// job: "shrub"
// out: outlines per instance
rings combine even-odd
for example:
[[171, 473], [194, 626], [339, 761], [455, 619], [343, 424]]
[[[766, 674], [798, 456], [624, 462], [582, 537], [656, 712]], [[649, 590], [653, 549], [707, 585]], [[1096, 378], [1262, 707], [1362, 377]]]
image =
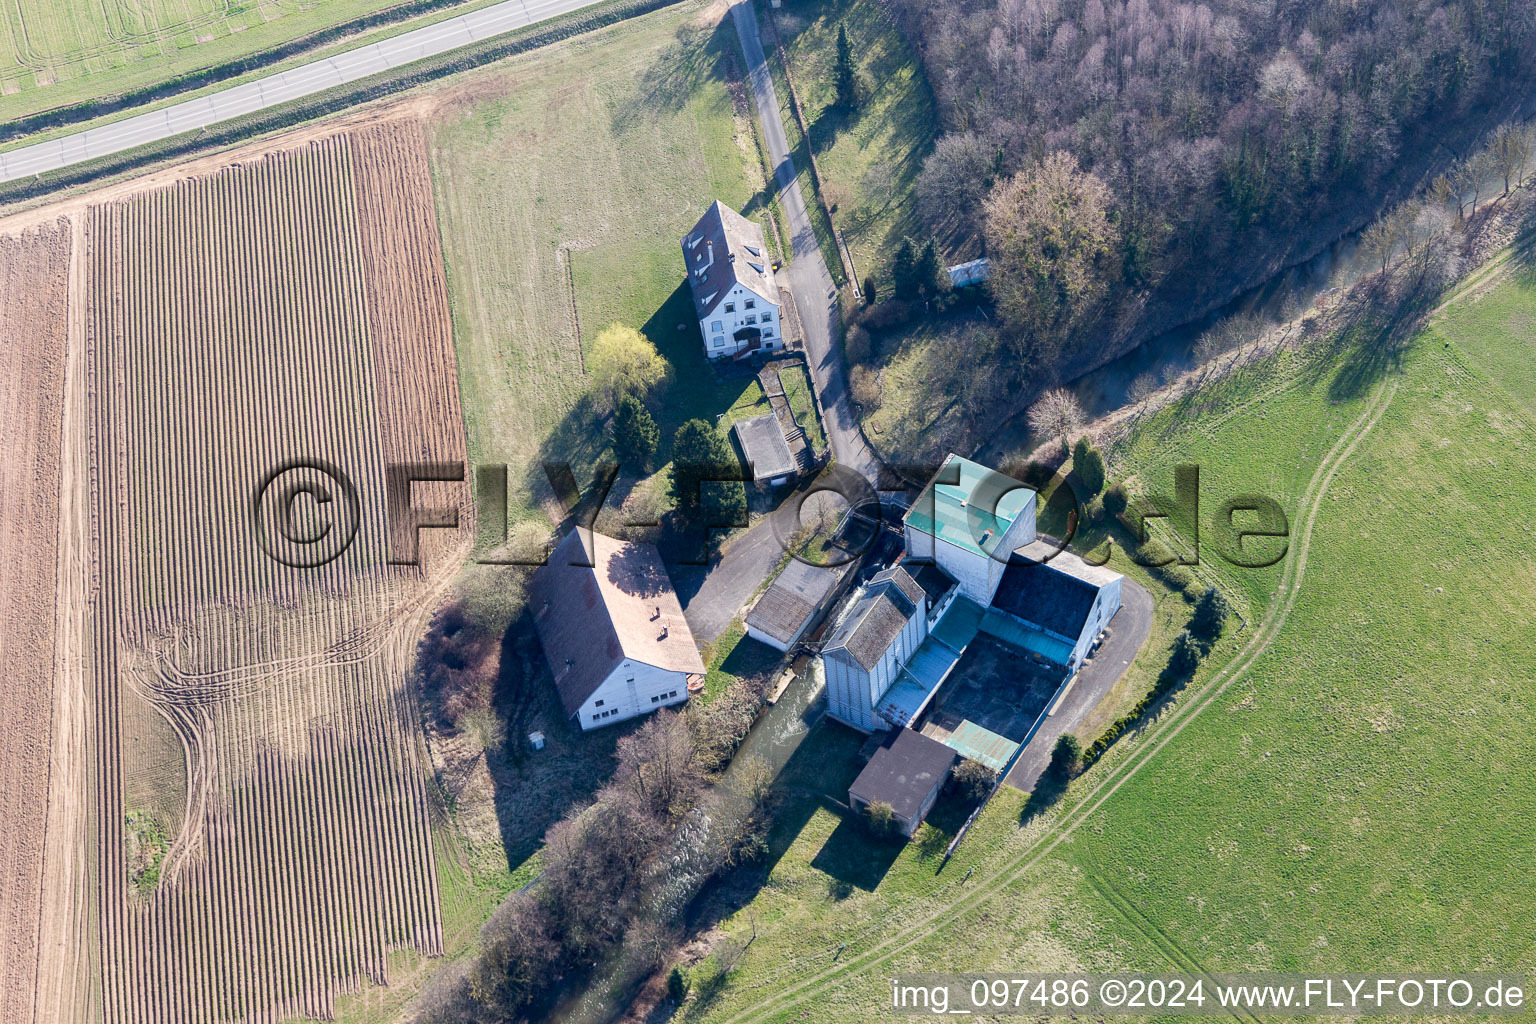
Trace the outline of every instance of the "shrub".
[[1189, 626], [1190, 632], [1208, 649], [1221, 634], [1230, 611], [1229, 603], [1223, 594], [1214, 587], [1206, 587], [1197, 600], [1194, 613]]
[[1052, 753], [1051, 759], [1045, 773], [1060, 784], [1069, 781], [1082, 771], [1084, 765], [1082, 744], [1074, 733], [1063, 733], [1058, 739]]
[[1101, 454], [1094, 446], [1085, 434], [1077, 440], [1073, 452], [1073, 466], [1075, 472], [1086, 489], [1088, 497], [1096, 496], [1103, 488], [1105, 479], [1105, 465]]
[[865, 825], [870, 834], [877, 838], [890, 838], [898, 833], [899, 826], [892, 807], [888, 802], [876, 801], [867, 805], [862, 816]]
[[900, 298], [889, 298], [871, 307], [865, 321], [869, 327], [879, 330], [886, 330], [906, 324], [912, 319], [912, 307], [910, 303]]
[[866, 366], [855, 366], [850, 373], [850, 395], [856, 403], [863, 407], [865, 412], [872, 412], [880, 407], [881, 399], [878, 374]]
[[[868, 363], [872, 355], [872, 345], [869, 333], [864, 327], [854, 324], [847, 329], [844, 336], [844, 349], [846, 358], [850, 363], [855, 365]], [[868, 292], [869, 296], [874, 292]]]
[[1117, 518], [1122, 517], [1128, 506], [1128, 497], [1122, 484], [1116, 483], [1105, 490], [1103, 498], [1103, 507], [1111, 515]]
[[968, 801], [977, 802], [985, 798], [995, 785], [998, 773], [990, 767], [968, 758], [963, 758], [952, 773], [951, 783], [957, 793]]
[[1180, 632], [1174, 641], [1167, 671], [1174, 679], [1185, 679], [1192, 675], [1206, 652], [1199, 641], [1187, 628]]

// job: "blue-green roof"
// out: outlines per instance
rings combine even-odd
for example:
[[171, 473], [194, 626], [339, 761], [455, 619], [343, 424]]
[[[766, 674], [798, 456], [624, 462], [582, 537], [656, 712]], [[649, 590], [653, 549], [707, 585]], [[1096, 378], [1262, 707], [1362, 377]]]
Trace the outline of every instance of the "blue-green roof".
[[965, 757], [979, 762], [996, 771], [1001, 771], [1018, 750], [1018, 744], [969, 720], [965, 720], [942, 742]]
[[1013, 478], [959, 456], [951, 454], [907, 514], [905, 520], [912, 528], [977, 554], [992, 554], [999, 536], [1011, 525], [1034, 495], [1034, 491]]

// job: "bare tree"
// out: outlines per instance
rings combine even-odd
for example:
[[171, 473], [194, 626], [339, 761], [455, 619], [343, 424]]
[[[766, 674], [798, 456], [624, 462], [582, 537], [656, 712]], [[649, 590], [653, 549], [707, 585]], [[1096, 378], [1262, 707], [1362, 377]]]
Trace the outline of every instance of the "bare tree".
[[1505, 196], [1510, 192], [1512, 181], [1517, 187], [1521, 184], [1531, 161], [1532, 139], [1529, 125], [1509, 123], [1503, 125], [1495, 132], [1488, 148], [1496, 170], [1502, 176]]
[[1083, 424], [1085, 415], [1076, 397], [1065, 388], [1054, 388], [1044, 392], [1029, 409], [1027, 417], [1030, 428], [1037, 435], [1043, 437], [1057, 437], [1060, 441], [1064, 451], [1069, 447], [1071, 434]]
[[691, 733], [684, 719], [670, 710], [663, 709], [657, 712], [636, 731], [619, 740], [617, 747], [618, 763], [615, 778], [633, 792], [649, 812], [664, 819], [702, 784], [702, 772]]
[[1133, 405], [1139, 406], [1145, 403], [1157, 390], [1156, 377], [1150, 373], [1143, 373], [1135, 378], [1128, 387], [1127, 396]]
[[1475, 215], [1484, 186], [1499, 171], [1498, 162], [1491, 148], [1486, 147], [1473, 154], [1465, 163], [1468, 185], [1472, 193], [1471, 212]]

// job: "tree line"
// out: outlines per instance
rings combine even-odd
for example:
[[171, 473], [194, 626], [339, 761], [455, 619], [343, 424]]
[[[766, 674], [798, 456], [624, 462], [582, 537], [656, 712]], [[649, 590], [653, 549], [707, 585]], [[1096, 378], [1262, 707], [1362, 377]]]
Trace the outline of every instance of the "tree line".
[[[1536, 77], [1536, 18], [1528, 5], [1499, 0], [1363, 0], [1350, 4], [1253, 0], [961, 0], [940, 4], [893, 0], [893, 9], [918, 48], [937, 98], [943, 131], [915, 186], [921, 216], [934, 234], [985, 239], [1004, 342], [1018, 365], [1047, 380], [1160, 290], [1194, 296], [1365, 199], [1376, 197], [1425, 126], [1478, 116]], [[1489, 159], [1480, 153], [1448, 171], [1446, 194], [1462, 197], [1486, 180]], [[1512, 134], [1503, 139], [1506, 165], [1518, 163], [1530, 140]]]
[[424, 996], [415, 1024], [483, 1024], [538, 1016], [568, 984], [616, 957], [652, 971], [678, 939], [687, 898], [676, 900], [672, 891], [682, 864], [702, 878], [764, 854], [772, 772], [759, 761], [738, 766], [736, 785], [729, 795], [715, 784], [760, 709], [765, 689], [760, 680], [741, 680], [706, 705], [657, 712], [617, 743], [615, 773], [590, 804], [573, 809], [544, 835], [543, 870], [532, 885], [509, 896], [482, 928], [479, 952], [462, 972], [441, 976]]

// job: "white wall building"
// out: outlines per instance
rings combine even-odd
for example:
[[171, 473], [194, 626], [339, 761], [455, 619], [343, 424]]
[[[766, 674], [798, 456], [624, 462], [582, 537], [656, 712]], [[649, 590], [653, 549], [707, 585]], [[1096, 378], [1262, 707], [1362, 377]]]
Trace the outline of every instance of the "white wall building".
[[848, 725], [865, 732], [889, 728], [889, 722], [875, 713], [876, 706], [928, 633], [924, 590], [899, 566], [878, 573], [840, 619], [822, 651], [829, 714]]
[[986, 606], [992, 599], [1013, 551], [1036, 540], [1037, 495], [1033, 489], [1003, 474], [951, 453], [904, 517], [905, 547], [910, 558], [931, 559], [958, 582], [960, 594]]
[[716, 200], [681, 242], [690, 288], [707, 355], [712, 358], [734, 357], [758, 351], [778, 350], [783, 347], [779, 291], [761, 227]]
[[530, 595], [535, 624], [565, 711], [584, 730], [614, 724], [688, 699], [690, 682], [701, 681], [705, 668], [657, 550], [650, 545], [625, 542], [579, 527], [567, 535], [546, 564], [534, 576]]

